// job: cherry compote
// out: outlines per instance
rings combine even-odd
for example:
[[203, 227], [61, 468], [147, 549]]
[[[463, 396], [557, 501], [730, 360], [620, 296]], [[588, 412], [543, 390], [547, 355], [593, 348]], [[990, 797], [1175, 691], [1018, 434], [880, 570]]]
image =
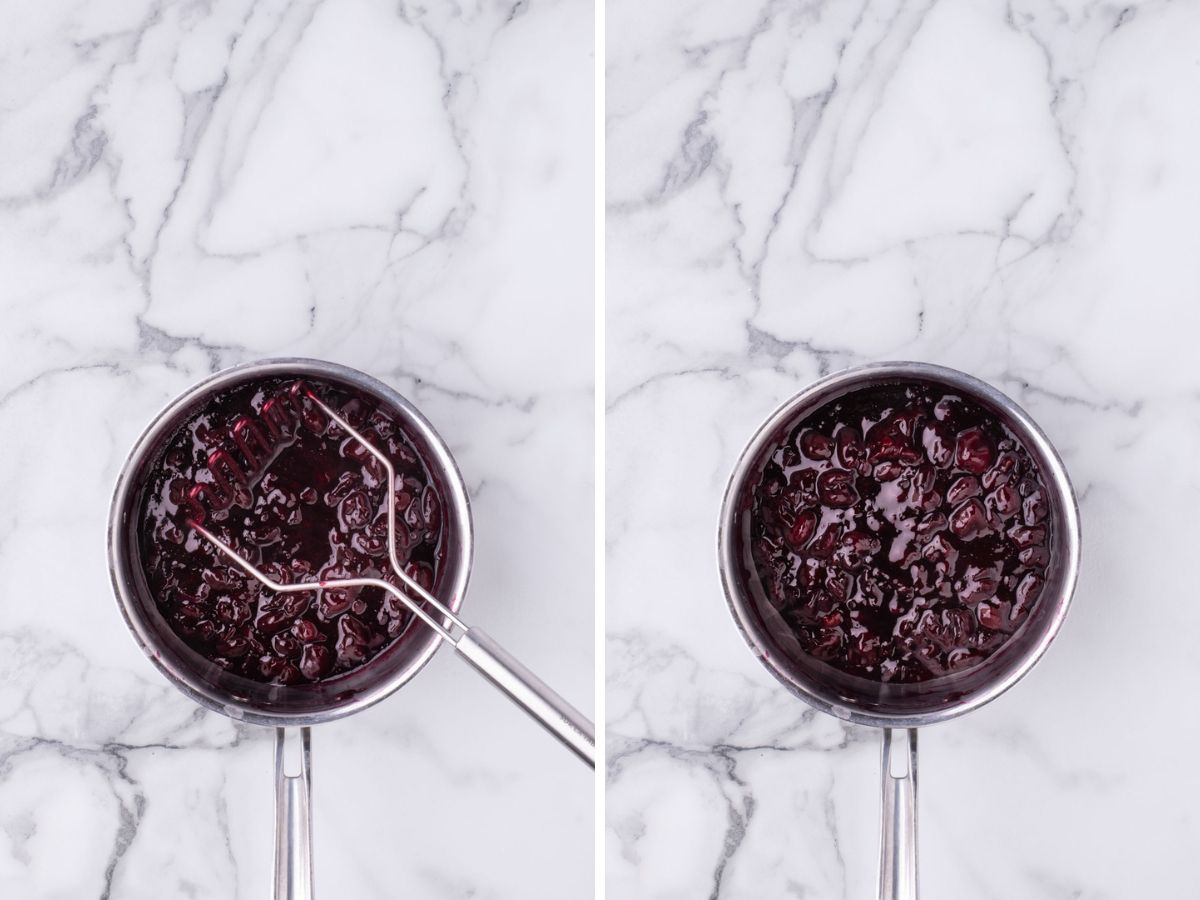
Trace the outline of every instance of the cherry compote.
[[411, 626], [413, 615], [398, 599], [378, 588], [316, 589], [310, 592], [276, 593], [258, 583], [190, 526], [200, 522], [274, 580], [287, 584], [359, 577], [381, 578], [400, 585], [388, 562], [387, 477], [381, 464], [310, 401], [309, 391], [333, 408], [389, 458], [396, 471], [397, 554], [408, 575], [428, 589], [435, 585], [445, 553], [444, 498], [397, 414], [368, 394], [318, 381], [272, 378], [240, 385], [216, 394], [173, 433], [150, 467], [140, 512], [140, 549], [148, 585], [166, 622], [188, 646], [224, 669], [258, 682], [291, 684], [320, 681], [349, 672], [376, 656]]
[[762, 620], [788, 630], [805, 653], [846, 673], [879, 682], [916, 683], [976, 667], [1003, 646], [1030, 616], [1045, 583], [1052, 539], [1047, 492], [1033, 458], [1017, 436], [994, 415], [967, 398], [921, 383], [892, 384], [862, 388], [824, 405], [791, 426], [751, 488], [750, 557], [763, 591], [751, 595], [773, 609]]

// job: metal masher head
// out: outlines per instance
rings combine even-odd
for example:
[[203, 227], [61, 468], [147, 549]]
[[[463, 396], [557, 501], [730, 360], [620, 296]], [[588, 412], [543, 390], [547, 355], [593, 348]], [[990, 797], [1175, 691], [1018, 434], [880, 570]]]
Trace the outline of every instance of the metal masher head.
[[419, 602], [387, 580], [373, 577], [356, 577], [287, 584], [275, 580], [254, 565], [197, 520], [189, 519], [187, 524], [202, 535], [245, 572], [271, 590], [280, 593], [302, 593], [333, 589], [374, 587], [392, 594], [441, 638], [453, 644], [456, 636], [447, 626], [457, 628], [460, 633], [468, 630], [455, 613], [406, 572], [397, 555], [396, 497], [397, 491], [395, 469], [390, 459], [337, 411], [319, 398], [311, 388], [301, 382], [297, 385], [304, 399], [313, 404], [332, 422], [365, 449], [385, 469], [387, 489], [388, 559], [395, 575], [442, 619], [436, 617]]

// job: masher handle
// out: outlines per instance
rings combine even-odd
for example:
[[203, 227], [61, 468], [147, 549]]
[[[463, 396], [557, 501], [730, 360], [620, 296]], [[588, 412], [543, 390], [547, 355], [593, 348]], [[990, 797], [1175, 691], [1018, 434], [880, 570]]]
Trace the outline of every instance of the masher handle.
[[917, 835], [917, 733], [915, 729], [894, 729], [884, 728], [882, 744], [882, 822], [879, 895], [880, 900], [918, 900]]
[[470, 628], [455, 641], [455, 650], [474, 668], [591, 767], [595, 768], [595, 740], [593, 723], [541, 680], [479, 628]]

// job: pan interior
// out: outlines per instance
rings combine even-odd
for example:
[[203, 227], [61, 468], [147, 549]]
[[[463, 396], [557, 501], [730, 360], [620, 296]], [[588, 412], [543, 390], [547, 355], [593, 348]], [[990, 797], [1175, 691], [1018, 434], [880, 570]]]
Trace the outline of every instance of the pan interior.
[[428, 628], [415, 620], [376, 657], [350, 672], [318, 682], [292, 685], [261, 683], [225, 670], [189, 647], [165, 621], [148, 586], [139, 546], [140, 514], [147, 474], [176, 430], [208, 402], [216, 392], [270, 376], [303, 378], [370, 395], [399, 418], [446, 504], [445, 557], [432, 591], [455, 610], [460, 606], [470, 564], [471, 532], [465, 489], [451, 456], [431, 427], [407, 401], [383, 385], [356, 371], [314, 361], [282, 361], [275, 363], [253, 365], [219, 374], [175, 401], [145, 433], [135, 449], [118, 486], [110, 527], [110, 548], [113, 578], [127, 622], [150, 659], [181, 689], [203, 705], [233, 717], [263, 724], [306, 724], [345, 715], [381, 699], [417, 673], [436, 649], [440, 639]]
[[[722, 567], [727, 596], [736, 620], [753, 651], [781, 682], [818, 708], [838, 716], [873, 725], [916, 725], [951, 717], [986, 702], [1012, 684], [1034, 663], [1058, 629], [1073, 587], [1077, 553], [1077, 526], [1074, 499], [1059, 461], [1044, 436], [1015, 405], [989, 387], [955, 372], [951, 381], [938, 377], [938, 367], [923, 367], [919, 376], [888, 369], [863, 369], [857, 377], [842, 377], [826, 388], [805, 392], [778, 412], [756, 436], [728, 488], [722, 525]], [[929, 384], [969, 397], [999, 418], [1024, 443], [1036, 465], [1050, 499], [1051, 559], [1041, 597], [1016, 633], [982, 663], [961, 672], [915, 683], [885, 683], [847, 673], [807, 653], [769, 601], [750, 551], [753, 490], [773, 452], [797, 422], [841, 395], [875, 385], [914, 382]]]

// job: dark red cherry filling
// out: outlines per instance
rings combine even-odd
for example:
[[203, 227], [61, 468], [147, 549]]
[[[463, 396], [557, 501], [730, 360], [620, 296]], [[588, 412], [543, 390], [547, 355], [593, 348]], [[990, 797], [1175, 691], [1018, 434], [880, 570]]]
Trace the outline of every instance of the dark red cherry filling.
[[444, 499], [396, 414], [368, 395], [317, 381], [275, 378], [245, 384], [214, 395], [202, 409], [180, 425], [149, 468], [141, 509], [140, 549], [148, 585], [166, 622], [187, 645], [224, 669], [255, 681], [288, 684], [319, 681], [347, 673], [372, 659], [408, 629], [414, 616], [401, 602], [383, 590], [370, 587], [279, 594], [257, 583], [188, 524], [198, 520], [275, 580], [290, 584], [359, 576], [381, 578], [400, 585], [387, 560], [386, 471], [362, 446], [326, 417], [305, 395], [310, 389], [388, 456], [397, 473], [397, 554], [408, 575], [428, 589], [436, 584], [444, 556]]
[[1032, 457], [1013, 432], [976, 402], [923, 384], [890, 384], [860, 389], [826, 405], [795, 423], [772, 453], [745, 504], [751, 511], [749, 561], [762, 589], [751, 592], [763, 622], [797, 640], [803, 652], [849, 674], [881, 682], [920, 682], [976, 667], [1003, 646], [1030, 616], [1045, 582], [1053, 538], [1048, 513], [1048, 494]]

